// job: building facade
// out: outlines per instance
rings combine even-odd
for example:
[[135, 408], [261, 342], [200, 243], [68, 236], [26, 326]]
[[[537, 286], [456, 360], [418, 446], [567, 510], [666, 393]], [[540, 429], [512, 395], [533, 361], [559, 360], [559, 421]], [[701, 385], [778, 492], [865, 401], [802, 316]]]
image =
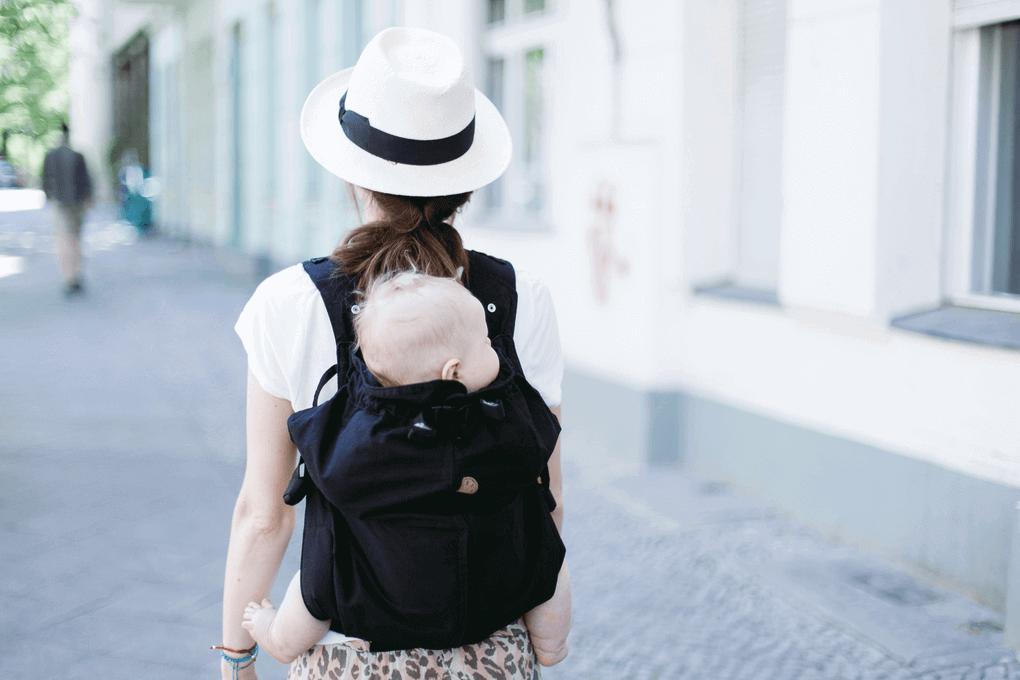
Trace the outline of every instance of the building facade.
[[457, 222], [468, 246], [504, 257], [546, 280], [555, 300], [567, 367], [563, 411], [571, 448], [627, 465], [670, 462], [752, 492], [828, 533], [893, 558], [1008, 614], [1020, 613], [1010, 602], [1011, 543], [1020, 495], [1020, 217], [1012, 205], [1020, 179], [1017, 126], [1020, 0], [274, 0], [180, 0], [149, 5], [92, 0], [108, 64], [142, 31], [149, 41], [149, 162], [164, 186], [156, 214], [163, 230], [258, 256], [278, 267], [327, 252], [357, 219], [344, 184], [318, 167], [300, 144], [297, 121], [305, 96], [322, 77], [354, 63], [367, 39], [389, 25], [421, 26], [449, 34], [471, 57], [476, 83], [501, 109], [515, 138], [515, 159], [504, 178], [477, 193]]

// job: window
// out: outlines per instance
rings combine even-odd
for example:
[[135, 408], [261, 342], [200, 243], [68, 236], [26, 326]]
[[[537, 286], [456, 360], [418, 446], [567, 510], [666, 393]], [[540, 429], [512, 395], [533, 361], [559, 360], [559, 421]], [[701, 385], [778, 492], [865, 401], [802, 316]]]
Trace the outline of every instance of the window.
[[277, 191], [277, 136], [278, 132], [277, 117], [277, 25], [276, 8], [271, 1], [266, 6], [266, 65], [265, 88], [266, 122], [266, 176], [266, 193], [268, 197], [275, 198]]
[[783, 106], [785, 67], [786, 15], [785, 0], [744, 0], [741, 5], [739, 72], [737, 129], [736, 138], [738, 153], [736, 185], [736, 218], [734, 284], [744, 288], [775, 291], [777, 284], [782, 206], [781, 193], [781, 177]]
[[1020, 312], [1020, 128], [1020, 1], [994, 3], [973, 1], [954, 12], [952, 95], [947, 227], [942, 295], [951, 303], [1008, 312]]
[[[344, 69], [355, 66], [362, 51], [372, 35], [369, 21], [371, 17], [363, 0], [339, 0], [338, 5], [338, 29], [336, 33], [339, 37], [339, 68]], [[355, 205], [351, 201], [346, 182], [334, 180], [333, 184], [336, 207], [335, 215], [339, 222], [337, 226], [339, 232], [344, 232], [357, 226], [361, 221]]]
[[516, 18], [522, 15], [530, 15], [543, 12], [547, 9], [547, 4], [546, 0], [487, 0], [488, 11], [487, 20], [490, 24], [501, 22], [507, 19], [508, 13], [511, 19]]
[[1020, 20], [980, 29], [980, 58], [972, 261], [970, 275], [970, 291], [975, 294], [997, 296], [1020, 296], [1020, 143], [1018, 105], [1020, 101], [1020, 79], [1018, 75], [1018, 58], [1020, 54]]
[[[787, 10], [787, 0], [738, 0], [730, 23], [726, 24], [733, 37], [733, 52], [705, 66], [718, 82], [729, 82], [732, 67], [732, 104], [726, 99], [706, 103], [705, 113], [723, 118], [710, 137], [725, 146], [732, 139], [732, 174], [721, 179], [730, 181], [729, 205], [719, 208], [720, 233], [713, 236], [714, 249], [718, 254], [700, 275], [706, 279], [693, 290], [699, 294], [773, 306], [778, 305], [778, 289], [782, 215], [782, 176]], [[725, 120], [732, 114], [732, 123]]]
[[486, 24], [482, 37], [485, 58], [483, 91], [500, 111], [507, 123], [514, 143], [515, 151], [511, 165], [504, 175], [481, 191], [482, 205], [489, 224], [518, 228], [542, 228], [540, 217], [546, 205], [544, 168], [545, 150], [543, 122], [548, 115], [545, 91], [545, 80], [548, 63], [548, 0], [487, 0]]
[[340, 6], [341, 68], [347, 68], [355, 65], [367, 41], [369, 33], [366, 29], [366, 12], [364, 11], [363, 0], [342, 0]]
[[243, 229], [243, 178], [242, 173], [243, 163], [242, 132], [245, 121], [243, 116], [242, 99], [242, 25], [238, 22], [233, 25], [230, 36], [229, 47], [230, 96], [231, 106], [231, 142], [232, 189], [231, 193], [232, 219], [230, 242], [234, 247], [240, 247]]
[[[501, 57], [487, 59], [487, 76], [485, 94], [500, 112], [504, 110], [503, 99], [505, 60]], [[490, 211], [498, 211], [502, 201], [502, 186], [503, 178], [501, 177], [484, 188], [484, 204], [486, 209]]]
[[488, 0], [488, 8], [487, 23], [492, 24], [504, 21], [506, 17], [506, 0]]
[[[319, 0], [305, 0], [305, 46], [306, 94], [316, 86], [321, 78], [320, 21], [320, 5]], [[307, 176], [307, 196], [309, 200], [318, 200], [321, 193], [323, 170], [310, 154], [306, 154]]]

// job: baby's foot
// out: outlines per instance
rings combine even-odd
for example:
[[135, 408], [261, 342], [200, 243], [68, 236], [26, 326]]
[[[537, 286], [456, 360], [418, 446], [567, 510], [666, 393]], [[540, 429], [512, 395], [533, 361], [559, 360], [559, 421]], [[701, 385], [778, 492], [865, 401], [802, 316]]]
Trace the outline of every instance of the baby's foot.
[[278, 612], [268, 598], [263, 600], [261, 604], [250, 602], [243, 615], [242, 627], [246, 630], [260, 647], [276, 659], [278, 651], [272, 641], [272, 625]]

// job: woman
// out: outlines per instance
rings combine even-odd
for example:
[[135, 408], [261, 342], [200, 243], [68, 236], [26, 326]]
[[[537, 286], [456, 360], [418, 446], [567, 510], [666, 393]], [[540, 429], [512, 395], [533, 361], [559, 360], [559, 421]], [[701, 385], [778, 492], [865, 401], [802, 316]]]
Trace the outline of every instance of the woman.
[[[301, 115], [301, 134], [307, 149], [320, 164], [355, 187], [366, 222], [346, 236], [332, 258], [362, 286], [380, 274], [412, 265], [434, 275], [455, 277], [469, 261], [451, 221], [472, 191], [493, 181], [507, 168], [512, 150], [508, 130], [496, 108], [473, 85], [463, 56], [451, 40], [437, 34], [417, 29], [388, 29], [368, 44], [356, 67], [329, 76], [309, 95]], [[294, 509], [281, 500], [297, 460], [287, 427], [288, 416], [310, 406], [320, 376], [336, 361], [336, 346], [330, 321], [320, 294], [302, 267], [297, 264], [265, 280], [250, 300], [235, 327], [248, 352], [247, 468], [233, 518], [225, 577], [222, 677], [257, 678], [250, 649], [254, 643], [241, 626], [245, 605], [269, 595], [295, 524]], [[305, 680], [328, 677], [416, 677], [434, 669], [438, 678], [484, 677], [532, 678], [538, 675], [527, 629], [517, 621], [479, 644], [450, 650], [412, 650], [371, 654], [366, 643], [331, 633], [291, 665], [290, 678]], [[554, 312], [546, 287], [518, 274], [515, 342], [525, 376], [559, 419], [562, 364]], [[559, 443], [549, 462], [550, 489], [556, 502], [553, 519], [559, 528], [563, 517]]]

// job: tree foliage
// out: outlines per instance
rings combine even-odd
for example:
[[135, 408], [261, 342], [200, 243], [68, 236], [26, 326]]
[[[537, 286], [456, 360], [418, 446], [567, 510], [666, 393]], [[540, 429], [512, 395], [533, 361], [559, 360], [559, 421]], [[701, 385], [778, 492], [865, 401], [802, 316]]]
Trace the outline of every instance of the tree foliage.
[[7, 154], [12, 164], [25, 166], [36, 172], [46, 149], [55, 145], [59, 139], [61, 122], [67, 120], [69, 108], [70, 24], [77, 12], [70, 0], [0, 0], [0, 131], [8, 131]]

